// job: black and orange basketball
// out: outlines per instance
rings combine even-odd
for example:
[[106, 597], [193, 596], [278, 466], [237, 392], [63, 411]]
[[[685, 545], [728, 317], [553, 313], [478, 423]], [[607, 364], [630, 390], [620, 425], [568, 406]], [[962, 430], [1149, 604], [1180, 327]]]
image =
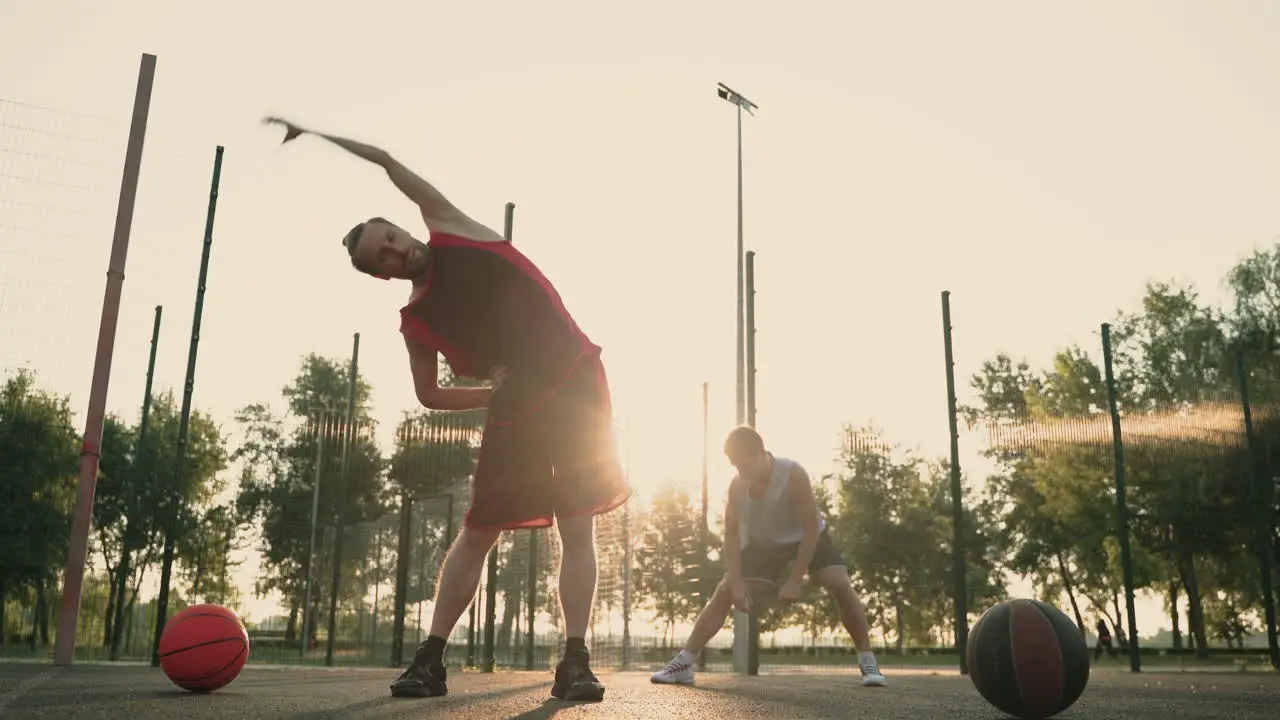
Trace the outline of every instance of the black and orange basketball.
[[1068, 708], [1080, 697], [1088, 682], [1090, 665], [1087, 645], [1080, 629], [1061, 611], [1042, 602], [1026, 599], [1004, 601], [988, 610], [971, 629], [965, 650], [970, 678], [981, 695], [998, 709], [1010, 715], [1028, 720], [1048, 718]]
[[179, 687], [195, 692], [210, 692], [225, 686], [237, 677], [247, 660], [249, 652], [249, 642], [246, 630], [237, 615], [225, 607], [209, 604], [190, 606], [174, 615], [165, 625], [159, 645], [160, 662], [165, 674]]

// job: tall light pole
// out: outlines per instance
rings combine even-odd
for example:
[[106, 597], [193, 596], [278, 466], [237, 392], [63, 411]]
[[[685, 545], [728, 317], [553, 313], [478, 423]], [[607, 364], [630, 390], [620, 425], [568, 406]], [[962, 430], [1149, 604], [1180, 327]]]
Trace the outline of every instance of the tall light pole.
[[736, 424], [741, 425], [746, 421], [745, 375], [744, 261], [743, 220], [743, 173], [742, 150], [742, 115], [744, 110], [753, 115], [758, 106], [724, 84], [719, 82], [717, 92], [719, 97], [737, 106], [737, 247], [736, 252], [737, 274], [737, 308], [736, 367]]
[[[746, 333], [745, 328], [745, 299], [743, 218], [742, 111], [753, 115], [758, 106], [723, 83], [719, 83], [717, 93], [720, 98], [735, 105], [737, 109], [737, 245], [736, 252], [737, 274], [737, 287], [736, 386], [736, 425], [743, 425], [747, 419], [746, 395], [745, 356]], [[734, 611], [734, 633], [733, 666], [736, 672], [748, 672], [749, 654], [750, 621], [746, 614]]]

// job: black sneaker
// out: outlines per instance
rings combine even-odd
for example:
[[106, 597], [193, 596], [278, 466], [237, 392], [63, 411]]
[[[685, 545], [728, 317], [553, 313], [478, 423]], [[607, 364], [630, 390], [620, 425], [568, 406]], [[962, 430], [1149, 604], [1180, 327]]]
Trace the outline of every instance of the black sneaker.
[[569, 701], [585, 701], [598, 702], [603, 700], [605, 688], [589, 668], [589, 658], [567, 658], [561, 661], [557, 667], [551, 695], [556, 698]]
[[443, 696], [447, 694], [447, 688], [446, 684], [447, 672], [443, 664], [422, 665], [414, 663], [410, 665], [390, 686], [392, 697], [426, 697]]

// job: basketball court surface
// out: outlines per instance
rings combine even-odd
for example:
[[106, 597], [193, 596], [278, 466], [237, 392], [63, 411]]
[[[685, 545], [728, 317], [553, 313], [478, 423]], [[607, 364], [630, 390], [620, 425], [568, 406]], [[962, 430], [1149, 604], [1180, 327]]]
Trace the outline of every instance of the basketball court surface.
[[[430, 699], [392, 699], [387, 692], [394, 670], [297, 668], [250, 666], [229, 686], [209, 695], [195, 695], [174, 687], [158, 669], [142, 666], [77, 665], [67, 668], [25, 663], [0, 663], [0, 718], [64, 720], [219, 720], [230, 718], [286, 720], [399, 719], [434, 717], [469, 717], [518, 720], [587, 718], [654, 719], [849, 718], [942, 718], [946, 720], [995, 719], [1006, 717], [979, 697], [969, 680], [954, 672], [897, 670], [890, 675], [891, 687], [880, 689], [860, 688], [853, 674], [781, 674], [752, 677], [719, 673], [699, 674], [697, 687], [651, 686], [646, 672], [600, 673], [609, 690], [603, 704], [576, 704], [549, 699], [549, 672], [466, 673], [450, 676], [450, 696]], [[1057, 717], [1084, 720], [1144, 719], [1189, 720], [1202, 718], [1275, 719], [1280, 705], [1280, 672], [1146, 672], [1135, 675], [1121, 669], [1096, 670], [1081, 700]]]

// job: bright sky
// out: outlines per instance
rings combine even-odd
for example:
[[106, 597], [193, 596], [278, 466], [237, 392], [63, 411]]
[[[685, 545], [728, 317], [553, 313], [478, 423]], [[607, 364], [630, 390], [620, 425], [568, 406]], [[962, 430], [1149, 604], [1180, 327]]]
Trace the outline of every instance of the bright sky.
[[604, 347], [620, 422], [630, 422], [632, 471], [639, 485], [673, 478], [695, 484], [700, 472], [702, 381], [710, 381], [714, 494], [729, 476], [715, 448], [733, 421], [735, 189], [735, 110], [713, 94], [724, 81], [761, 106], [745, 123], [746, 245], [757, 252], [759, 426], [774, 450], [826, 471], [843, 422], [873, 422], [897, 442], [944, 454], [947, 444], [939, 291], [952, 290], [958, 381], [963, 385], [982, 360], [1002, 350], [1043, 363], [1068, 342], [1096, 351], [1098, 325], [1137, 300], [1147, 279], [1183, 279], [1220, 300], [1222, 275], [1238, 258], [1277, 238], [1280, 188], [1280, 6], [1273, 2], [801, 2], [791, 4], [657, 1], [626, 8], [580, 0], [431, 4], [372, 1], [338, 9], [292, 0], [198, 4], [132, 0], [100, 5], [52, 0], [8, 0], [0, 12], [0, 180], [0, 367], [31, 366], [84, 411], [123, 151], [140, 52], [159, 55], [108, 406], [131, 415], [141, 399], [153, 306], [165, 307], [156, 386], [181, 391], [215, 144], [226, 146], [194, 401], [228, 425], [235, 408], [277, 396], [307, 351], [343, 357], [361, 332], [361, 366], [386, 429], [414, 402], [397, 323], [405, 288], [360, 277], [348, 266], [338, 239], [356, 221], [378, 214], [413, 227], [414, 210], [376, 170], [312, 138], [281, 149], [278, 132], [257, 124], [265, 113], [381, 145], [436, 183], [463, 209], [500, 230], [504, 202], [516, 202], [515, 242], [545, 270], [591, 337]]

